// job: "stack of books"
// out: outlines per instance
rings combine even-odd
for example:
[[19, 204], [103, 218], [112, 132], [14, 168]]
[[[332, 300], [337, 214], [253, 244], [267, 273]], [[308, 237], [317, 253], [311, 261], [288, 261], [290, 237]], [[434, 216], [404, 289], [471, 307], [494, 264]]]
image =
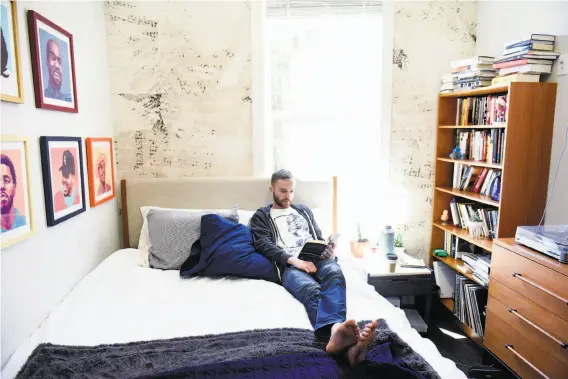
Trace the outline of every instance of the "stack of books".
[[508, 95], [504, 94], [502, 95], [494, 95], [462, 98], [458, 99], [456, 117], [456, 125], [492, 125], [498, 123], [502, 123], [506, 122], [507, 107], [508, 101]]
[[486, 56], [476, 56], [471, 58], [451, 62], [453, 81], [453, 87], [454, 91], [465, 89], [470, 89], [487, 86], [491, 85], [491, 80], [497, 75], [493, 67], [494, 57]]
[[498, 219], [498, 210], [487, 206], [483, 206], [478, 203], [466, 201], [467, 200], [453, 198], [450, 202], [450, 209], [454, 226], [464, 229], [469, 229], [470, 220], [481, 220], [483, 227], [483, 236], [487, 238], [495, 238], [496, 234]]
[[513, 41], [506, 44], [503, 56], [494, 62], [492, 67], [499, 70], [499, 75], [492, 80], [492, 85], [505, 84], [509, 82], [539, 82], [541, 74], [550, 74], [552, 71], [552, 65], [559, 55], [559, 53], [554, 52], [555, 36], [546, 34], [532, 34], [529, 38], [517, 41]]
[[456, 274], [454, 293], [454, 315], [462, 322], [467, 325], [478, 335], [482, 337], [484, 333], [485, 315], [483, 311], [487, 302], [487, 298], [488, 292], [486, 288], [459, 274]]
[[454, 76], [450, 73], [451, 74], [447, 74], [442, 77], [442, 82], [440, 90], [440, 93], [452, 93], [454, 88], [453, 85]]
[[480, 284], [487, 287], [489, 283], [489, 279], [491, 260], [491, 255], [487, 254], [476, 254], [466, 253], [462, 255], [462, 259], [465, 265], [470, 269], [475, 280]]

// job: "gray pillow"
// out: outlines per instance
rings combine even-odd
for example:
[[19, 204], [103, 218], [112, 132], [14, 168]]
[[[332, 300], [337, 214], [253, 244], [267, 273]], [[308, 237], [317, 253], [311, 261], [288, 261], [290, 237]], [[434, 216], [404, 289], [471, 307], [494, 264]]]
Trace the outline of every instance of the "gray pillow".
[[187, 260], [190, 255], [192, 245], [199, 239], [201, 230], [201, 216], [208, 214], [218, 214], [238, 223], [239, 219], [236, 206], [230, 210], [224, 211], [213, 211], [189, 212], [182, 210], [166, 210], [154, 209], [150, 210], [147, 216], [150, 247], [149, 248], [149, 261], [150, 267], [160, 269], [180, 269], [182, 264]]

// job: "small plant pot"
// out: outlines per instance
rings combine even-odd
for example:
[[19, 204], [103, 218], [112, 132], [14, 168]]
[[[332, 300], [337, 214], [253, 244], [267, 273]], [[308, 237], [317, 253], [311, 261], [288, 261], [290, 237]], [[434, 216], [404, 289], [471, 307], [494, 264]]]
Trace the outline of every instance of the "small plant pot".
[[395, 247], [394, 251], [396, 255], [400, 257], [401, 255], [405, 253], [405, 251], [404, 247]]
[[351, 249], [351, 251], [354, 257], [359, 258], [363, 257], [365, 250], [368, 248], [369, 244], [368, 242], [350, 241]]
[[469, 222], [468, 224], [468, 228], [469, 234], [471, 238], [479, 239], [484, 238], [483, 232], [484, 232], [483, 226], [483, 222]]

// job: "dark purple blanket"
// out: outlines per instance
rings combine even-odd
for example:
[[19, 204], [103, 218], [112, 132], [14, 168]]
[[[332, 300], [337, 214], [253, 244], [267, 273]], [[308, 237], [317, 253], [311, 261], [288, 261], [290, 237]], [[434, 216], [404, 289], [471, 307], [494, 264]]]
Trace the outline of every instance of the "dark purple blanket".
[[[312, 330], [298, 329], [278, 329], [258, 330], [202, 336], [95, 346], [68, 346], [48, 344], [41, 344], [34, 350], [18, 374], [17, 378], [145, 378], [180, 378], [223, 377], [221, 373], [217, 376], [210, 376], [211, 370], [233, 370], [228, 377], [255, 378], [296, 378], [293, 373], [299, 370], [325, 370], [325, 377], [350, 378], [378, 377], [439, 379], [438, 375], [427, 362], [392, 331], [381, 318], [378, 322], [377, 335], [364, 362], [352, 370], [343, 357], [331, 357], [325, 354], [325, 342], [317, 339]], [[361, 329], [366, 321], [359, 322]]]

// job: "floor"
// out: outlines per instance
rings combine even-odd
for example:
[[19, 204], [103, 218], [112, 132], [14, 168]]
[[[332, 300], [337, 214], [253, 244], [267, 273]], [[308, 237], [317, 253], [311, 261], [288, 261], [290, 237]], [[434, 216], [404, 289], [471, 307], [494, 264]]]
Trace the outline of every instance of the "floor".
[[[425, 337], [431, 340], [437, 347], [442, 355], [456, 363], [458, 368], [467, 374], [469, 367], [478, 365], [482, 365], [483, 349], [468, 338], [465, 335], [456, 324], [454, 320], [454, 316], [444, 307], [440, 304], [433, 304], [432, 311], [432, 321], [433, 325], [430, 326], [428, 333]], [[504, 379], [515, 378], [508, 372], [504, 372]]]

